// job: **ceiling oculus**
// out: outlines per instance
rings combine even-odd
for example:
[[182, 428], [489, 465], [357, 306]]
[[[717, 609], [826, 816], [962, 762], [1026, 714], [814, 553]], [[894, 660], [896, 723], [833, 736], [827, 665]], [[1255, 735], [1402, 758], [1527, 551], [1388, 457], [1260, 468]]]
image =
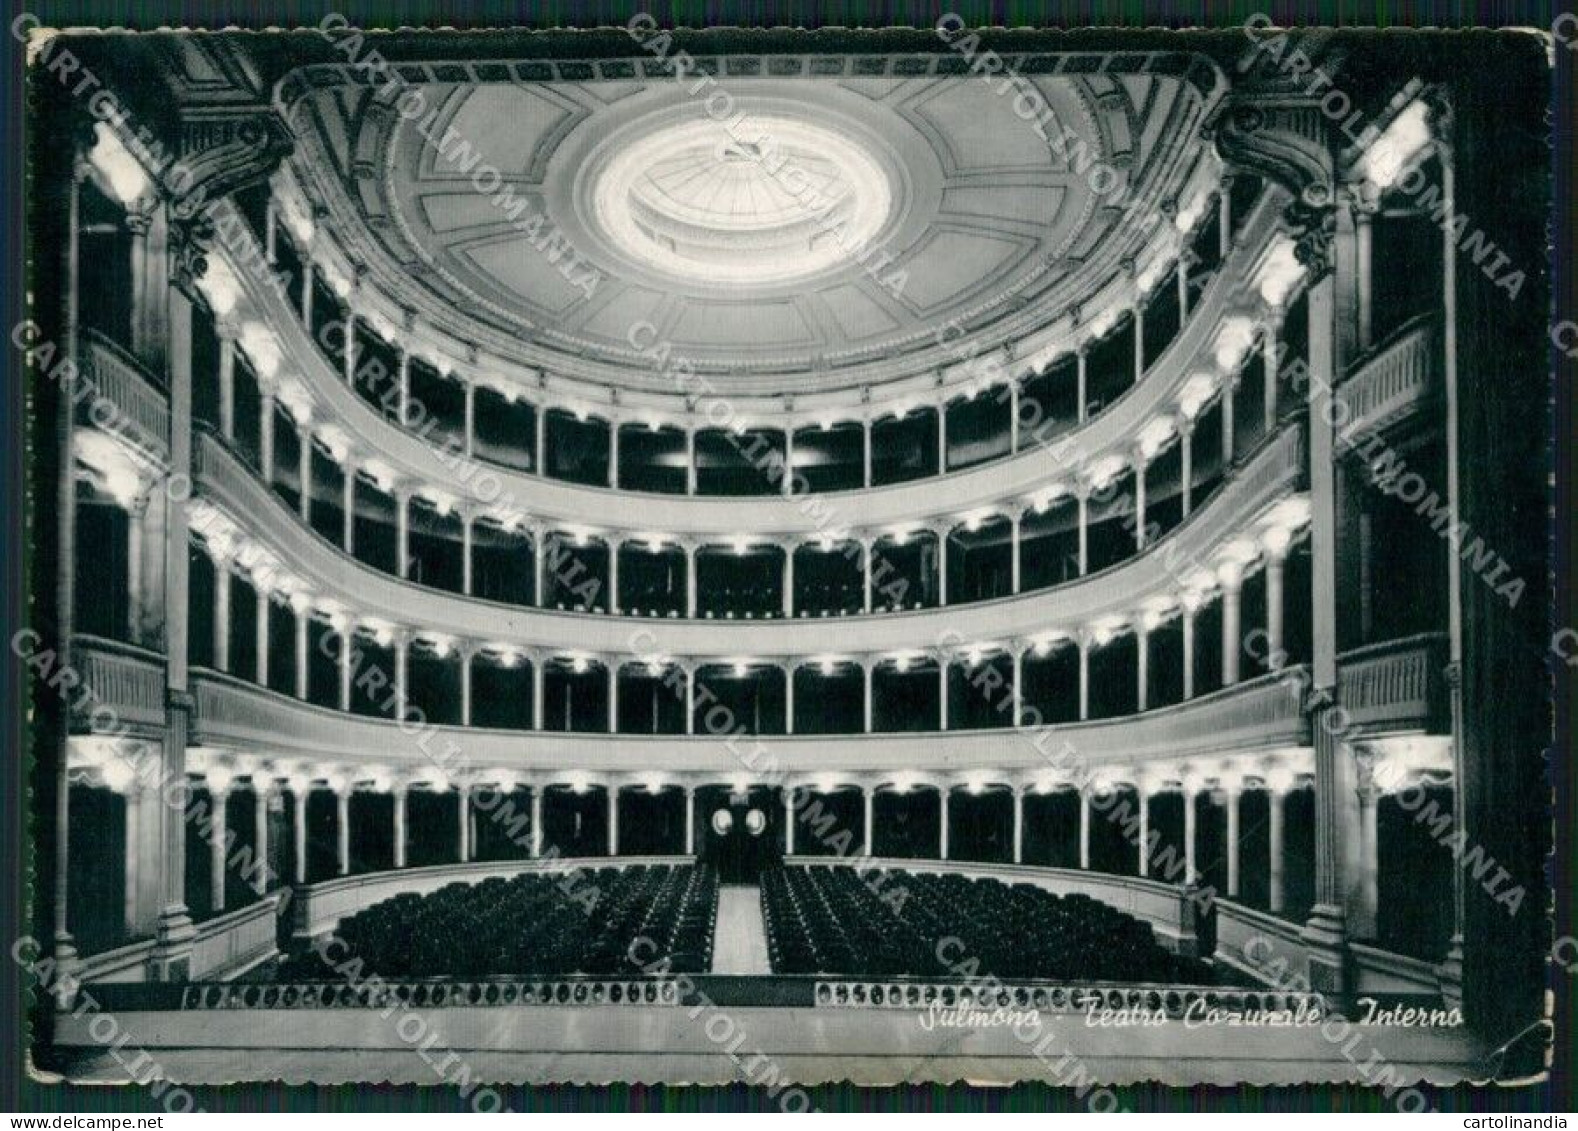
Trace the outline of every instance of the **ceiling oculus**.
[[624, 147], [608, 161], [594, 185], [593, 206], [597, 224], [623, 253], [654, 270], [694, 283], [772, 286], [853, 264], [890, 219], [895, 196], [880, 163], [849, 136], [824, 126], [779, 116], [750, 115], [728, 122], [692, 121], [659, 128]]

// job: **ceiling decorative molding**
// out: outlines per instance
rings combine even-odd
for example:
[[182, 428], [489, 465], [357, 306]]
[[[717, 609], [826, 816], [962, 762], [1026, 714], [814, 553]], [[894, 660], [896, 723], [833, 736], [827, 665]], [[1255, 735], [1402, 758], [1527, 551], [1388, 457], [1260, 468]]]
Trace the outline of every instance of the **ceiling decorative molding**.
[[[974, 354], [1000, 348], [1047, 325], [1072, 302], [1096, 294], [1165, 227], [1166, 209], [1197, 169], [1204, 149], [1197, 128], [1220, 91], [1220, 71], [1190, 55], [1075, 53], [1023, 68], [1049, 108], [1039, 125], [1016, 115], [1013, 98], [937, 56], [912, 65], [902, 56], [726, 57], [715, 73], [743, 78], [728, 88], [736, 112], [719, 122], [684, 84], [650, 80], [652, 59], [401, 64], [396, 70], [419, 89], [422, 114], [411, 114], [411, 87], [359, 85], [346, 65], [308, 66], [286, 76], [276, 99], [298, 139], [291, 181], [327, 213], [326, 234], [348, 256], [369, 264], [368, 284], [397, 304], [420, 309], [425, 325], [495, 355], [589, 381], [659, 390], [671, 385], [630, 342], [632, 325], [653, 325], [672, 352], [736, 393], [761, 394], [774, 376], [798, 389], [852, 388], [936, 367], [939, 325], [964, 327]], [[1092, 189], [1092, 167], [1118, 180], [1119, 207]], [[816, 180], [863, 190], [829, 209]], [[747, 215], [776, 193], [778, 218]], [[784, 249], [809, 236], [797, 257]]]

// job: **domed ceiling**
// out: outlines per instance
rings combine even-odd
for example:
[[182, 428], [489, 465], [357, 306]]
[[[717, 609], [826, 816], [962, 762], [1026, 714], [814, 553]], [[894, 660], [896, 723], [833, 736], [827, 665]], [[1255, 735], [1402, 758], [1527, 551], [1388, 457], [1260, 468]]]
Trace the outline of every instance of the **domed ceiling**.
[[578, 367], [647, 368], [632, 341], [632, 326], [647, 326], [700, 368], [730, 375], [839, 371], [933, 348], [943, 327], [1002, 328], [1079, 300], [1077, 271], [1122, 248], [1126, 207], [1173, 192], [1198, 155], [1202, 96], [1193, 85], [1164, 74], [1062, 74], [1027, 77], [1046, 104], [1033, 119], [1016, 112], [1015, 92], [967, 75], [722, 76], [700, 95], [671, 78], [589, 78], [578, 81], [438, 81], [454, 69], [434, 65], [417, 101], [401, 103], [369, 86], [318, 83], [289, 110], [299, 141], [295, 176], [327, 211], [328, 234], [369, 267], [371, 280], [450, 333], [468, 320], [521, 345], [524, 357]]

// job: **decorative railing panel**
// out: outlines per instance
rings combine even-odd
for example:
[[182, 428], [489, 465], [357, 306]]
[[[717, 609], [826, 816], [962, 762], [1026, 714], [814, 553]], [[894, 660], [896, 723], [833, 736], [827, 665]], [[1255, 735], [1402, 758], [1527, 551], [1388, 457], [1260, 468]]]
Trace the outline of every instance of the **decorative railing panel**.
[[96, 637], [80, 636], [74, 639], [73, 662], [82, 677], [82, 687], [71, 696], [71, 728], [74, 732], [127, 733], [141, 734], [165, 724], [165, 664], [162, 656], [139, 647]]
[[84, 330], [82, 334], [82, 358], [90, 383], [98, 397], [84, 400], [82, 410], [95, 424], [117, 432], [141, 449], [157, 455], [166, 454], [169, 441], [169, 413], [166, 395], [137, 361], [108, 339], [92, 331]]
[[191, 976], [196, 979], [230, 976], [273, 955], [277, 949], [277, 920], [284, 894], [276, 892], [250, 905], [198, 924], [190, 961]]
[[1433, 316], [1421, 316], [1410, 324], [1388, 344], [1368, 358], [1363, 359], [1336, 391], [1336, 398], [1345, 408], [1338, 418], [1344, 429], [1367, 431], [1386, 426], [1416, 407], [1435, 391], [1437, 384], [1435, 341], [1436, 322]]
[[1339, 659], [1339, 701], [1354, 724], [1368, 731], [1413, 730], [1435, 730], [1444, 726], [1445, 702], [1444, 688], [1445, 634], [1432, 633], [1376, 644], [1346, 654]]

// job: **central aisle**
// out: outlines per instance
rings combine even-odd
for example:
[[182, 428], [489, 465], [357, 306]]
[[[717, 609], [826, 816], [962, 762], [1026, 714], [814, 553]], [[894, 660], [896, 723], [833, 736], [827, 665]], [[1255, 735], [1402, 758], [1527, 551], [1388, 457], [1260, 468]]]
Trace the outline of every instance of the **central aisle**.
[[757, 885], [723, 885], [720, 889], [711, 973], [731, 975], [766, 975], [771, 973], [770, 962], [764, 924], [761, 913], [761, 891]]

